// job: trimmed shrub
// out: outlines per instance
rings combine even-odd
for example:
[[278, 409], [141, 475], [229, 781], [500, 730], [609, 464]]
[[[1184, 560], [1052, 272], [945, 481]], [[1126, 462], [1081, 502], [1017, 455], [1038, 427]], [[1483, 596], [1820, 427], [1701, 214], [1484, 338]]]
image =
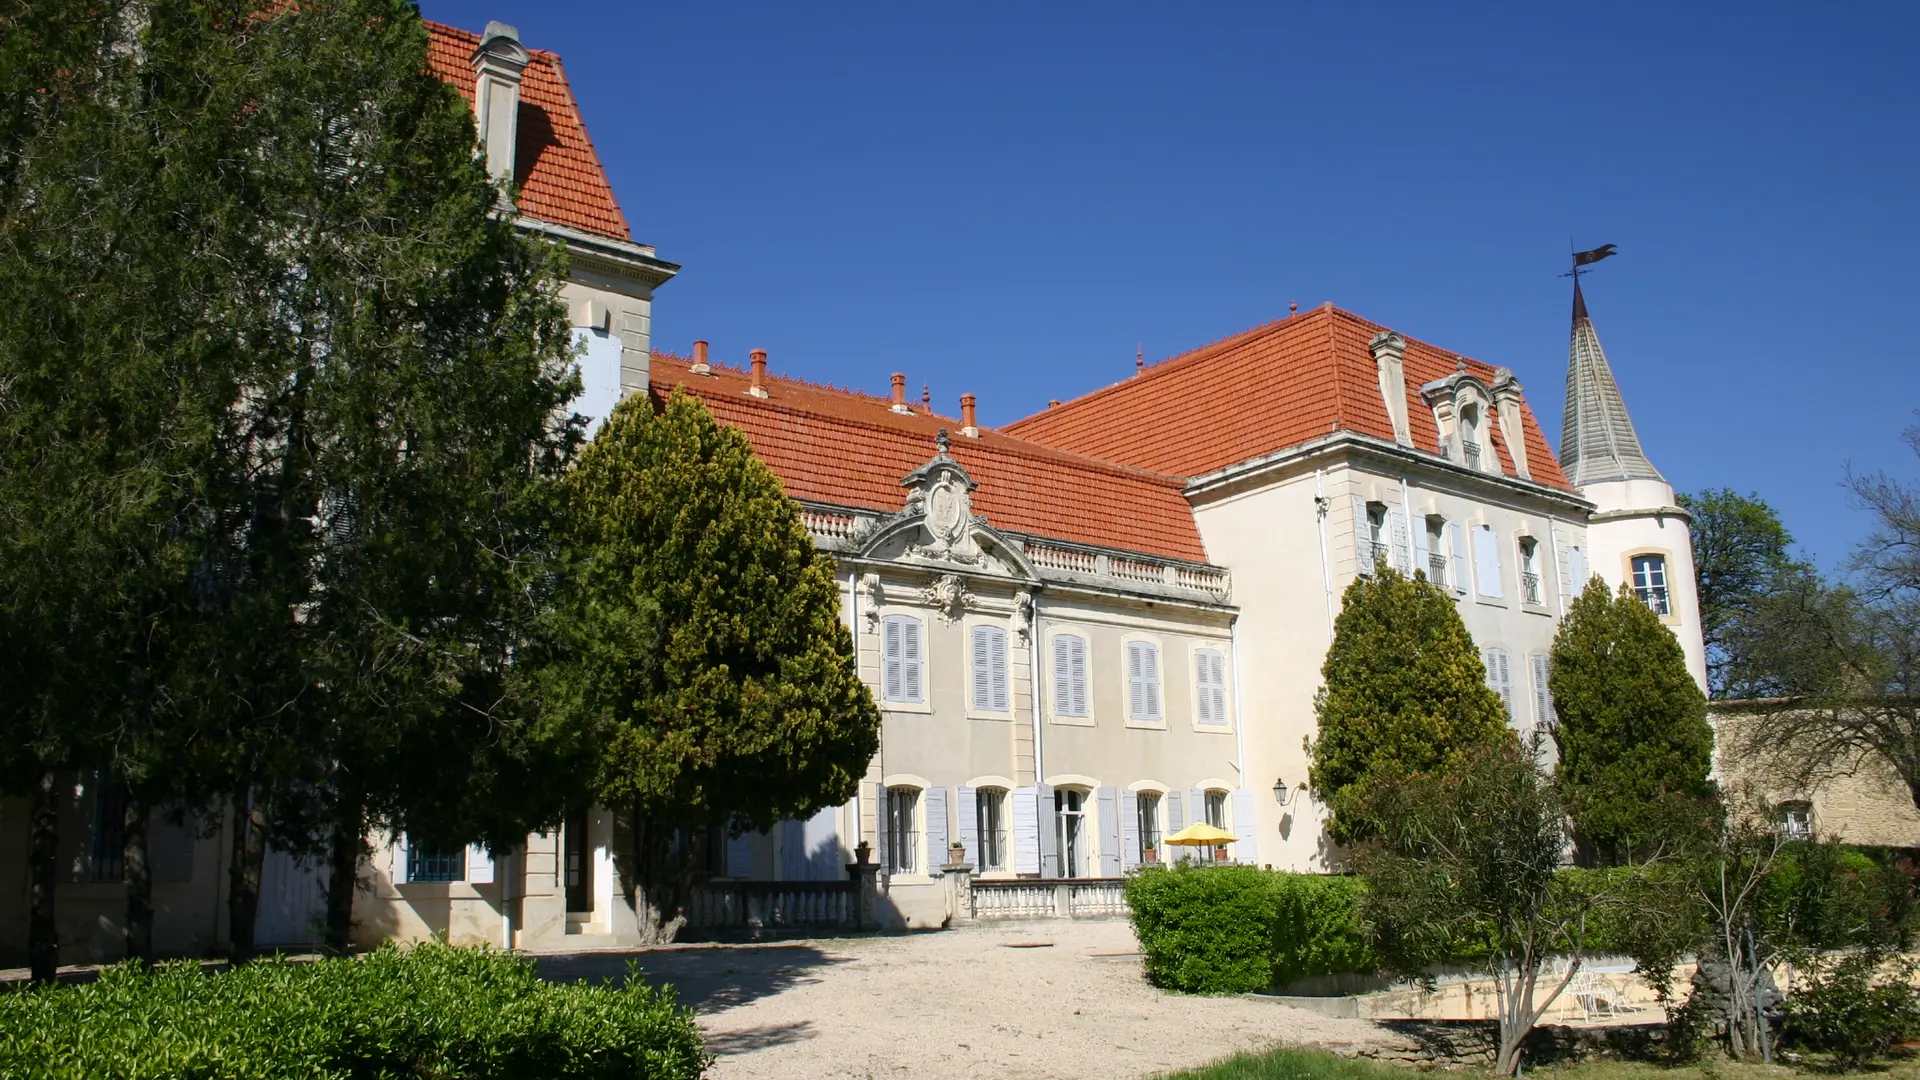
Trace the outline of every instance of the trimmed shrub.
[[1154, 986], [1190, 993], [1213, 994], [1264, 990], [1272, 983], [1276, 908], [1272, 883], [1273, 873], [1249, 866], [1185, 867], [1172, 868], [1147, 867], [1130, 877], [1125, 888], [1133, 925], [1144, 955], [1146, 975]]
[[1271, 883], [1276, 903], [1275, 934], [1272, 978], [1275, 983], [1285, 983], [1304, 978], [1351, 972], [1371, 972], [1378, 966], [1358, 911], [1366, 886], [1361, 878], [1276, 872]]
[[414, 1076], [456, 1080], [543, 1078], [695, 1080], [710, 1060], [689, 1010], [677, 1006], [671, 989], [654, 989], [631, 971], [623, 986], [553, 985], [539, 981], [529, 960], [494, 951], [429, 943], [404, 951], [388, 944], [361, 960], [329, 959], [302, 964], [271, 960], [212, 975], [188, 961], [145, 971], [132, 963], [108, 969], [92, 984], [21, 989], [0, 994], [0, 1075], [21, 1080], [78, 1080], [82, 1078], [254, 1080], [292, 1076], [327, 1078]]

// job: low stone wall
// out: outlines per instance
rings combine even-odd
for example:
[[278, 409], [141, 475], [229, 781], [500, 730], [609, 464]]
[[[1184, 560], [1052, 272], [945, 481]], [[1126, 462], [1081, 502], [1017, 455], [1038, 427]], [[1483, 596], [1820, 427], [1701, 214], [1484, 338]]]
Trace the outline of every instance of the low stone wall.
[[[1376, 1023], [1390, 1034], [1376, 1043], [1325, 1047], [1340, 1057], [1370, 1059], [1422, 1069], [1475, 1067], [1491, 1066], [1497, 1052], [1498, 1026], [1490, 1020], [1383, 1020]], [[1645, 1060], [1658, 1055], [1666, 1037], [1666, 1025], [1659, 1023], [1599, 1027], [1541, 1026], [1531, 1032], [1525, 1043], [1524, 1059], [1526, 1066], [1604, 1060]]]

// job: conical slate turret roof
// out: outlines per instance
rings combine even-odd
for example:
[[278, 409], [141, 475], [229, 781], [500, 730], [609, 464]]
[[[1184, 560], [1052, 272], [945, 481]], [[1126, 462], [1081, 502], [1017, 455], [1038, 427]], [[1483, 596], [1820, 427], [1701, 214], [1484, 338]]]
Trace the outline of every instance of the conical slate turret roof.
[[1577, 278], [1574, 287], [1572, 327], [1563, 432], [1559, 456], [1562, 467], [1575, 488], [1601, 482], [1640, 479], [1665, 481], [1644, 454], [1590, 317]]

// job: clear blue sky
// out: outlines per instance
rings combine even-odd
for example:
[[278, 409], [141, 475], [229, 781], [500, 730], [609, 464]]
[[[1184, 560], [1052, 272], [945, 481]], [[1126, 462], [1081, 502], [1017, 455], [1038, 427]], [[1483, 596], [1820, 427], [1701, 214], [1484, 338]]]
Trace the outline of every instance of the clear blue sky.
[[1920, 4], [1190, 5], [775, 5], [423, 0], [426, 16], [477, 30], [491, 17], [518, 25], [527, 44], [560, 53], [634, 234], [685, 269], [655, 297], [655, 347], [684, 351], [700, 337], [731, 363], [764, 346], [776, 371], [882, 392], [896, 369], [951, 415], [961, 392], [979, 393], [983, 423], [999, 424], [1131, 374], [1136, 343], [1155, 361], [1324, 299], [1432, 343], [1516, 370], [1551, 441], [1558, 442], [1568, 325], [1567, 245], [1621, 247], [1587, 282], [1590, 307], [1650, 456], [1681, 491], [1719, 485], [1761, 492], [1822, 564], [1834, 565], [1867, 527], [1837, 485], [1847, 464], [1920, 477], [1920, 463], [1898, 440], [1920, 406], [1920, 329], [1914, 322], [1920, 252]]

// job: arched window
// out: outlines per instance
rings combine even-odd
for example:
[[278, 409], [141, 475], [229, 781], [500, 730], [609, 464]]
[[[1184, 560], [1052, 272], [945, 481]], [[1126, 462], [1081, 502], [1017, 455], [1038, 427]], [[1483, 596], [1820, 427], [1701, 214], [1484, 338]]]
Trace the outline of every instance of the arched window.
[[1477, 469], [1481, 468], [1481, 447], [1479, 431], [1480, 421], [1480, 409], [1476, 403], [1469, 403], [1461, 406], [1459, 430], [1464, 462], [1470, 468]]
[[1142, 866], [1159, 862], [1162, 842], [1160, 821], [1162, 798], [1160, 793], [1144, 789], [1136, 794], [1137, 863]]
[[917, 788], [900, 786], [887, 789], [883, 826], [885, 835], [885, 869], [890, 873], [903, 874], [912, 872], [917, 868], [920, 835], [918, 816], [920, 793]]
[[[1224, 830], [1231, 830], [1228, 807], [1229, 792], [1221, 789], [1207, 789], [1203, 795], [1203, 819], [1206, 824]], [[1215, 862], [1230, 862], [1227, 845], [1217, 845], [1213, 847], [1200, 849], [1202, 861]]]

